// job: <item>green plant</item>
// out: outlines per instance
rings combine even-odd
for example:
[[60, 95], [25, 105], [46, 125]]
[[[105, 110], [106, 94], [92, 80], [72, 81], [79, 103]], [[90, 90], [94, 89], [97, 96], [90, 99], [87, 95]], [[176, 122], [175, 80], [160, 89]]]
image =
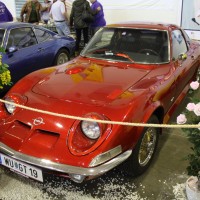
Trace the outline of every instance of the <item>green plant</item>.
[[[191, 143], [192, 144], [191, 149], [191, 153], [188, 154], [186, 158], [189, 162], [189, 164], [186, 169], [187, 169], [188, 175], [197, 176], [199, 181], [198, 182], [198, 186], [200, 190], [200, 128], [183, 128], [182, 130], [186, 135], [188, 139]], [[199, 124], [200, 126], [200, 101], [198, 96], [196, 99], [194, 92], [199, 90], [199, 80], [192, 82], [190, 85], [191, 88], [189, 92], [189, 99], [190, 103], [188, 103], [184, 112], [177, 117], [177, 124]]]
[[6, 52], [5, 51], [4, 48], [0, 47], [0, 90], [4, 88], [3, 87], [6, 85], [10, 85], [12, 84], [11, 81], [11, 77], [9, 69], [8, 70], [9, 66], [7, 65], [8, 64], [2, 63], [2, 54]]

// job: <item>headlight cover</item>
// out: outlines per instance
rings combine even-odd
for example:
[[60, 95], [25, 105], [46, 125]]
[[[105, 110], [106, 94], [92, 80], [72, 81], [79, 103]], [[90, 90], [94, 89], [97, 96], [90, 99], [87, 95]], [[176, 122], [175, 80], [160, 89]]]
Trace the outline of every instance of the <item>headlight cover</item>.
[[[5, 107], [7, 111], [9, 114], [13, 114], [16, 109], [16, 106], [8, 103], [5, 103]], [[14, 99], [10, 98], [11, 97], [6, 97], [5, 100], [6, 101], [13, 103], [15, 103]]]
[[90, 153], [100, 146], [110, 133], [112, 129], [112, 124], [102, 123], [94, 120], [109, 120], [108, 118], [103, 115], [93, 112], [85, 115], [84, 114], [85, 119], [81, 121], [80, 120], [76, 120], [72, 126], [69, 131], [69, 136], [67, 139], [68, 146], [70, 151], [73, 155], [77, 155], [79, 156], [86, 155]]
[[83, 132], [88, 138], [93, 139], [98, 139], [100, 137], [101, 133], [101, 128], [97, 122], [91, 121], [85, 121], [85, 120], [81, 122], [81, 128]]
[[26, 97], [16, 93], [14, 94], [10, 94], [3, 99], [9, 103], [4, 102], [6, 103], [4, 103], [5, 109], [6, 110], [8, 114], [13, 114], [17, 112], [19, 109], [20, 111], [20, 107], [19, 107], [15, 105], [9, 104], [12, 103], [23, 105], [27, 102], [27, 98]]

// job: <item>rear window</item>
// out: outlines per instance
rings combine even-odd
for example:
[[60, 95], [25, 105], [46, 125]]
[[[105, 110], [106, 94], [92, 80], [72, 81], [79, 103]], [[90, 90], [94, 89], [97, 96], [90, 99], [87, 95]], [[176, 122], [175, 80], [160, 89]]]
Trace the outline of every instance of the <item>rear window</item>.
[[39, 43], [46, 41], [52, 38], [52, 35], [48, 33], [48, 32], [38, 28], [35, 28], [34, 31], [37, 39]]

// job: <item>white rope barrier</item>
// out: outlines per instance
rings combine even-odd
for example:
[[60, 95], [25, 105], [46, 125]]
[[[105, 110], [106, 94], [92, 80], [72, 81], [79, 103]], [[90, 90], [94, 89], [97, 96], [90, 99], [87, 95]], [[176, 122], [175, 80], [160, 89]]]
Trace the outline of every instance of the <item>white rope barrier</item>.
[[94, 121], [100, 123], [109, 124], [113, 124], [129, 126], [147, 127], [167, 128], [200, 128], [200, 124], [159, 124], [141, 123], [124, 122], [116, 121], [99, 120], [95, 119], [87, 118], [76, 116], [69, 115], [52, 112], [38, 109], [33, 108], [25, 106], [11, 102], [0, 99], [0, 102], [10, 104], [14, 106], [15, 106], [28, 110], [32, 111], [49, 115], [51, 115], [59, 117], [72, 119], [79, 120]]

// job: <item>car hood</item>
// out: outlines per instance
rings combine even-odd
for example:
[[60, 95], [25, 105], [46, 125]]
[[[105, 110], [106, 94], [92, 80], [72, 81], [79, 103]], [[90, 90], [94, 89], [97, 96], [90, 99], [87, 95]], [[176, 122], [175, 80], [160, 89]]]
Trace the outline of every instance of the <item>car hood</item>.
[[128, 64], [110, 63], [95, 63], [88, 60], [80, 59], [76, 59], [76, 60], [67, 64], [57, 68], [55, 71], [38, 82], [32, 89], [33, 92], [42, 95], [46, 96], [50, 98], [55, 98], [61, 100], [78, 102], [87, 103], [101, 103], [108, 103], [114, 100], [124, 93], [128, 89], [146, 76], [151, 70], [150, 68], [146, 68], [139, 66], [136, 64], [126, 65]]

